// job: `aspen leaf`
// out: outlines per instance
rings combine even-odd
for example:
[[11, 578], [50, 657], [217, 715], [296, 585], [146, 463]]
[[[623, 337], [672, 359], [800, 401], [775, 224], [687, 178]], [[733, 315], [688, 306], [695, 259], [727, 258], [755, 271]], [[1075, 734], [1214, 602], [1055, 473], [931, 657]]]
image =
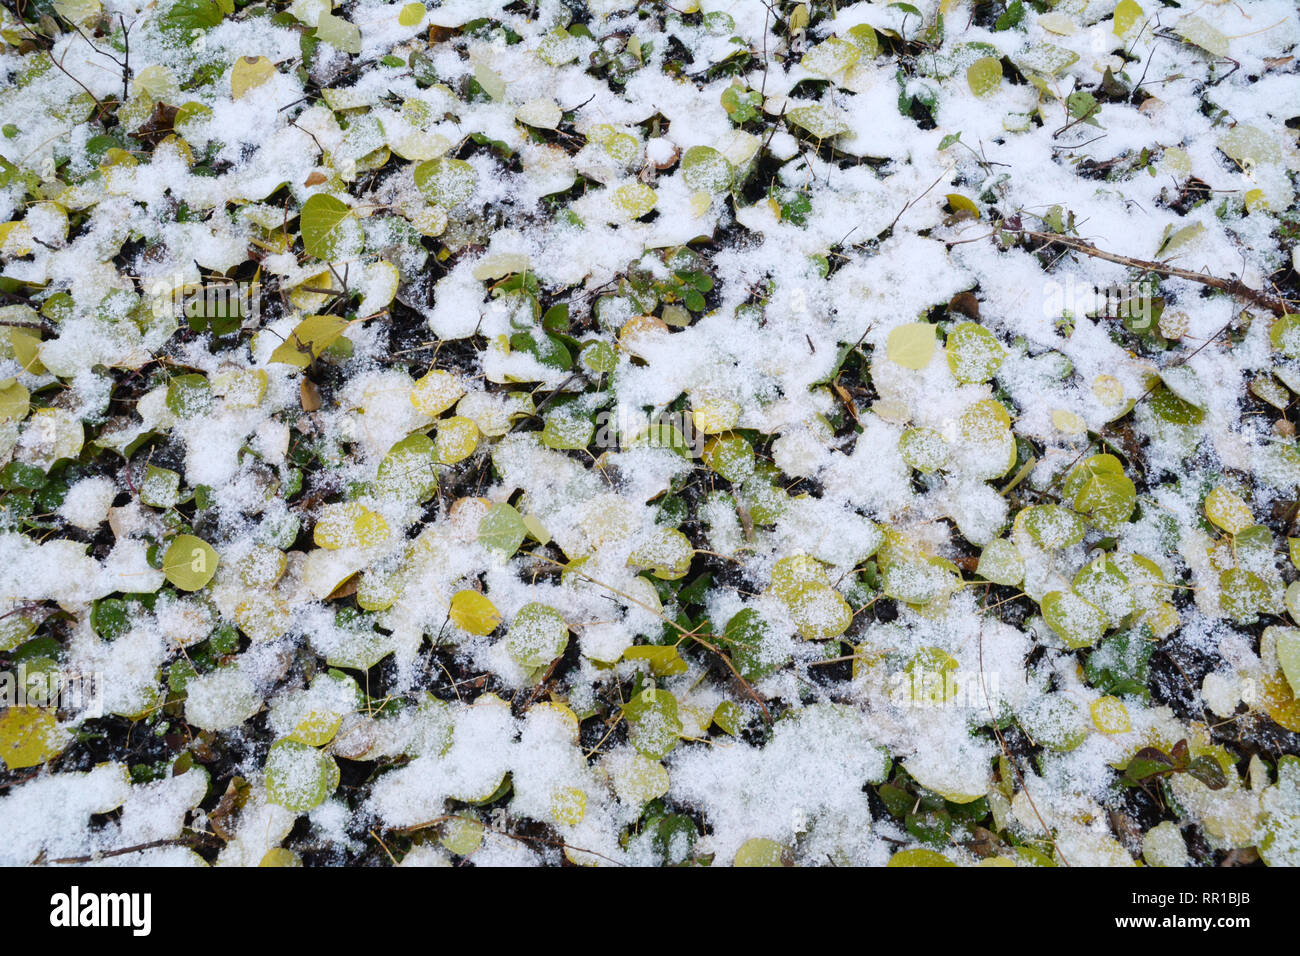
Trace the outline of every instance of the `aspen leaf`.
[[250, 91], [266, 83], [276, 72], [274, 64], [264, 56], [241, 57], [236, 60], [231, 72], [231, 86], [233, 99], [240, 99]]
[[918, 370], [928, 365], [936, 347], [935, 326], [924, 322], [916, 322], [901, 325], [891, 330], [887, 339], [887, 353], [890, 360], [906, 368]]
[[340, 780], [340, 770], [333, 758], [303, 743], [288, 739], [277, 742], [269, 750], [264, 768], [267, 793], [270, 800], [296, 813], [305, 813], [324, 803], [338, 787]]
[[0, 714], [0, 759], [9, 770], [14, 771], [41, 765], [61, 752], [67, 742], [67, 736], [59, 730], [56, 714], [52, 710], [28, 706], [12, 706]]
[[967, 69], [967, 82], [971, 92], [980, 97], [987, 96], [997, 90], [1001, 86], [1003, 75], [1001, 61], [994, 57], [985, 57], [975, 61]]
[[348, 205], [336, 197], [322, 193], [317, 193], [307, 199], [300, 212], [300, 228], [306, 253], [318, 259], [327, 260], [337, 258], [340, 253], [341, 243], [346, 233], [346, 225], [351, 219], [352, 214]]
[[490, 600], [480, 593], [470, 588], [457, 592], [452, 598], [449, 612], [452, 623], [471, 634], [482, 635], [490, 634], [500, 624], [502, 617]]
[[418, 25], [424, 18], [426, 14], [426, 9], [423, 3], [408, 3], [401, 8], [398, 15], [398, 21], [401, 26], [409, 27]]
[[182, 534], [173, 539], [163, 558], [163, 574], [168, 581], [181, 591], [196, 591], [201, 589], [213, 578], [219, 563], [219, 557], [211, 545], [194, 535]]
[[413, 173], [417, 187], [436, 205], [446, 208], [452, 208], [469, 200], [476, 190], [477, 176], [473, 166], [461, 159], [438, 158], [419, 164]]
[[1228, 533], [1235, 535], [1256, 523], [1250, 508], [1241, 498], [1223, 486], [1218, 486], [1207, 495], [1204, 504], [1206, 516], [1217, 526]]

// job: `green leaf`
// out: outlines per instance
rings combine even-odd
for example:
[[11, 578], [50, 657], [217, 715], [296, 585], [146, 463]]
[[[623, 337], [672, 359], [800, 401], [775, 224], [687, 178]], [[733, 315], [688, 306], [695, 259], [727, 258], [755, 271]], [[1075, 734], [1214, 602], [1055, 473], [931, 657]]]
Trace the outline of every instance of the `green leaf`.
[[340, 244], [352, 214], [347, 204], [333, 196], [319, 193], [308, 198], [300, 211], [300, 227], [305, 251], [314, 258], [325, 260], [339, 258]]
[[166, 579], [180, 590], [190, 592], [202, 589], [213, 577], [219, 564], [219, 557], [211, 545], [194, 535], [182, 534], [173, 539], [163, 558], [163, 572]]
[[446, 208], [452, 208], [468, 201], [474, 194], [477, 183], [477, 175], [473, 166], [461, 159], [438, 158], [420, 164], [414, 171], [414, 179], [417, 186], [434, 204]]
[[1095, 119], [1095, 115], [1100, 108], [1095, 96], [1090, 93], [1082, 91], [1076, 91], [1068, 96], [1066, 101], [1069, 114], [1072, 118], [1094, 126], [1099, 126]]
[[730, 191], [733, 174], [731, 163], [717, 150], [707, 146], [691, 146], [682, 156], [680, 165], [683, 181], [691, 190], [702, 190], [714, 194], [720, 194]]
[[576, 450], [585, 449], [593, 439], [595, 432], [595, 426], [591, 418], [573, 406], [566, 406], [557, 409], [546, 416], [541, 437], [542, 445], [558, 450]]
[[1252, 624], [1259, 613], [1268, 612], [1273, 606], [1272, 591], [1267, 582], [1254, 573], [1238, 568], [1231, 568], [1220, 574], [1220, 603], [1225, 613], [1235, 621], [1241, 624]]
[[140, 487], [140, 498], [141, 502], [152, 507], [165, 509], [174, 506], [179, 498], [180, 475], [174, 471], [149, 465]]
[[618, 365], [618, 356], [614, 348], [608, 342], [598, 341], [585, 346], [579, 354], [579, 360], [585, 368], [592, 372], [599, 374], [608, 374], [614, 372]]
[[1004, 538], [999, 538], [989, 542], [985, 547], [978, 562], [976, 573], [988, 580], [1004, 586], [1013, 586], [1019, 584], [1024, 575], [1024, 561], [1014, 543]]
[[316, 35], [318, 39], [346, 53], [357, 54], [362, 53], [362, 40], [360, 28], [347, 20], [326, 12], [320, 14], [316, 30]]
[[522, 667], [529, 670], [546, 666], [552, 661], [563, 655], [568, 643], [569, 629], [560, 612], [548, 606], [533, 601], [523, 606], [510, 624], [506, 639], [506, 646], [512, 658]]
[[234, 0], [177, 0], [161, 18], [159, 25], [164, 32], [182, 35], [186, 41], [192, 40], [194, 31], [203, 31], [219, 25], [224, 17], [234, 12]]
[[206, 376], [201, 374], [185, 374], [174, 377], [169, 383], [166, 395], [166, 406], [174, 414], [181, 418], [193, 418], [205, 415], [210, 411], [212, 404], [211, 386]]
[[623, 714], [630, 726], [629, 740], [636, 749], [645, 756], [655, 760], [663, 759], [676, 745], [683, 726], [678, 716], [678, 703], [672, 693], [648, 687], [631, 699], [624, 707]]
[[1283, 629], [1279, 628], [1277, 633], [1276, 646], [1276, 654], [1283, 674], [1291, 688], [1293, 696], [1300, 698], [1300, 631], [1293, 629]]
[[1105, 637], [1087, 657], [1085, 665], [1085, 677], [1089, 684], [1106, 694], [1121, 696], [1136, 696], [1146, 700], [1149, 696], [1148, 686], [1151, 676], [1150, 663], [1156, 644], [1148, 628], [1138, 627]]
[[1300, 358], [1300, 314], [1292, 313], [1287, 313], [1275, 320], [1270, 329], [1270, 340], [1274, 348], [1290, 358]]
[[1057, 505], [1035, 505], [1023, 509], [1020, 516], [1026, 528], [1037, 544], [1045, 550], [1052, 551], [1068, 547], [1082, 540], [1086, 530], [1083, 520], [1077, 515]]
[[946, 339], [945, 348], [948, 365], [954, 377], [963, 384], [978, 384], [988, 381], [999, 369], [1006, 355], [1006, 350], [989, 330], [974, 322], [962, 322], [953, 328]]
[[289, 365], [302, 369], [306, 368], [340, 338], [350, 323], [345, 317], [331, 315], [309, 315], [298, 324], [286, 339], [272, 353], [270, 361]]
[[1173, 773], [1175, 769], [1172, 759], [1165, 753], [1154, 747], [1141, 748], [1130, 760], [1125, 767], [1124, 774], [1129, 782], [1138, 783], [1154, 776], [1161, 776]]
[[1022, 0], [1013, 0], [996, 20], [994, 26], [994, 32], [1004, 31], [1021, 25], [1025, 16], [1025, 10]]
[[653, 674], [657, 677], [675, 676], [686, 672], [688, 668], [686, 661], [682, 658], [676, 646], [670, 645], [645, 645], [630, 647], [624, 652], [623, 659], [628, 661], [645, 660], [650, 666]]
[[1220, 764], [1212, 756], [1202, 755], [1193, 759], [1187, 769], [1188, 773], [1212, 790], [1219, 790], [1227, 786], [1227, 778]]
[[264, 769], [267, 794], [271, 801], [295, 813], [305, 813], [321, 805], [334, 793], [340, 783], [340, 770], [333, 758], [301, 742], [286, 739], [276, 743], [270, 748]]
[[875, 30], [868, 24], [859, 24], [847, 30], [845, 35], [849, 42], [858, 47], [861, 57], [869, 60], [879, 55], [880, 48], [879, 37]]
[[93, 605], [90, 616], [91, 627], [102, 639], [111, 641], [125, 634], [131, 627], [126, 603], [122, 599], [106, 598], [98, 601]]
[[519, 332], [511, 335], [509, 340], [511, 349], [533, 355], [538, 361], [547, 366], [566, 371], [572, 368], [573, 360], [570, 352], [563, 342], [555, 336], [530, 332]]
[[512, 505], [503, 502], [492, 505], [480, 521], [478, 531], [478, 539], [481, 544], [502, 553], [508, 558], [518, 550], [528, 532], [521, 515]]
[[996, 91], [1001, 85], [1003, 76], [1001, 63], [999, 59], [994, 57], [984, 57], [977, 60], [967, 68], [967, 82], [971, 92], [980, 97], [987, 96]]
[[950, 450], [941, 432], [935, 429], [926, 427], [913, 427], [903, 431], [899, 438], [898, 446], [900, 454], [910, 466], [924, 473], [929, 474], [942, 468], [948, 463]]
[[381, 494], [412, 498], [418, 501], [426, 501], [436, 493], [438, 483], [435, 465], [435, 449], [433, 440], [423, 433], [416, 433], [394, 444], [380, 464], [377, 473], [376, 487]]
[[1104, 634], [1105, 619], [1100, 610], [1071, 591], [1051, 591], [1044, 595], [1040, 605], [1044, 619], [1070, 648], [1080, 648], [1094, 645]]

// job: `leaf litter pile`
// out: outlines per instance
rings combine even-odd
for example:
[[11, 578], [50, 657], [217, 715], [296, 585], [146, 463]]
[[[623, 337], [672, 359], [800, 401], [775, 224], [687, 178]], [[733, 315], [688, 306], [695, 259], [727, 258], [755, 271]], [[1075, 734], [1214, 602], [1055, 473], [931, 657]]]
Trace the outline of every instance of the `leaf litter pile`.
[[1234, 865], [1300, 863], [1300, 320], [1296, 271], [1300, 17], [1291, 1], [1060, 0], [869, 2], [455, 0], [434, 4], [339, 0], [13, 0], [0, 14], [0, 762], [0, 862], [328, 865]]

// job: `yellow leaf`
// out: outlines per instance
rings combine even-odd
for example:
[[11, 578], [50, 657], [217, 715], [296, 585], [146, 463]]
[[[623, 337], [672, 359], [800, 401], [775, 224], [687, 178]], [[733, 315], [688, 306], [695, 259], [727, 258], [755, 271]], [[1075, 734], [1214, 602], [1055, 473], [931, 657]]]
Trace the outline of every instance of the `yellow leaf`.
[[477, 821], [461, 816], [457, 816], [445, 821], [438, 840], [449, 853], [467, 858], [481, 846], [484, 831], [483, 825]]
[[657, 201], [657, 195], [651, 187], [641, 182], [631, 182], [617, 188], [613, 195], [613, 203], [628, 219], [637, 219], [648, 214], [654, 207]]
[[1235, 535], [1255, 524], [1251, 509], [1241, 498], [1223, 486], [1219, 486], [1210, 492], [1205, 499], [1205, 512], [1210, 521], [1227, 533]]
[[343, 714], [313, 711], [301, 719], [287, 738], [315, 747], [321, 747], [329, 743], [335, 736], [342, 722]]
[[28, 413], [30, 409], [30, 393], [27, 388], [11, 378], [0, 382], [0, 420], [21, 421]]
[[550, 807], [553, 818], [560, 824], [575, 826], [581, 822], [585, 816], [587, 799], [585, 793], [579, 789], [570, 787], [557, 790], [552, 794]]
[[1113, 696], [1103, 696], [1092, 702], [1090, 706], [1090, 711], [1093, 722], [1099, 731], [1106, 734], [1116, 734], [1128, 732], [1131, 728], [1131, 722], [1126, 708], [1122, 701]]
[[967, 213], [973, 218], [979, 219], [981, 215], [978, 205], [972, 200], [960, 194], [954, 193], [947, 194], [946, 198], [949, 205], [956, 213]]
[[274, 64], [265, 56], [245, 57], [238, 58], [232, 68], [231, 75], [232, 98], [240, 99], [250, 91], [266, 83], [276, 72]]
[[829, 585], [820, 583], [804, 583], [795, 587], [788, 600], [790, 614], [802, 637], [808, 640], [823, 640], [841, 636], [852, 623], [852, 611], [842, 595]]
[[1051, 414], [1053, 424], [1056, 429], [1066, 435], [1079, 435], [1085, 433], [1087, 429], [1087, 424], [1080, 416], [1073, 412], [1065, 409], [1054, 409]]
[[967, 76], [968, 86], [975, 95], [981, 97], [986, 96], [996, 91], [1000, 87], [1003, 77], [1001, 62], [998, 58], [989, 56], [978, 59], [967, 68]]
[[17, 770], [40, 765], [60, 753], [67, 742], [65, 737], [59, 730], [55, 713], [51, 710], [26, 706], [15, 706], [8, 709], [0, 717], [0, 758], [9, 770]]
[[267, 642], [277, 639], [288, 631], [291, 621], [291, 612], [286, 602], [272, 594], [261, 593], [254, 595], [237, 606], [235, 613], [235, 620], [240, 630], [254, 642]]
[[489, 634], [500, 624], [502, 617], [493, 604], [482, 594], [469, 588], [456, 593], [451, 600], [449, 616], [452, 623], [469, 633], [482, 636]]
[[311, 315], [304, 318], [283, 342], [272, 353], [270, 361], [305, 369], [342, 335], [349, 323], [347, 319], [332, 315]]
[[754, 838], [745, 842], [737, 851], [733, 861], [733, 866], [740, 867], [779, 867], [784, 865], [783, 860], [784, 847], [770, 839]]
[[706, 434], [718, 434], [732, 429], [738, 421], [741, 409], [736, 402], [726, 399], [703, 399], [698, 401], [693, 401], [692, 417], [696, 429]]
[[424, 18], [426, 13], [426, 9], [423, 3], [416, 3], [405, 4], [399, 12], [398, 19], [400, 25], [407, 27], [418, 25]]
[[413, 406], [423, 414], [432, 417], [437, 417], [455, 404], [465, 393], [465, 388], [457, 376], [442, 370], [435, 369], [416, 381], [412, 389], [410, 399]]
[[936, 345], [935, 327], [922, 321], [898, 326], [890, 332], [887, 341], [887, 354], [890, 359], [901, 366], [916, 370], [923, 369], [930, 361], [935, 351]]
[[22, 221], [0, 223], [0, 254], [11, 257], [17, 257], [29, 255], [33, 249], [33, 239], [31, 230], [27, 223]]
[[435, 456], [437, 461], [443, 464], [454, 464], [466, 458], [473, 453], [478, 444], [479, 430], [474, 421], [464, 416], [454, 416], [439, 422], [435, 440]]
[[1144, 12], [1140, 5], [1133, 0], [1121, 0], [1115, 7], [1113, 18], [1113, 33], [1118, 36], [1126, 34], [1137, 22]]
[[886, 864], [887, 867], [953, 867], [957, 865], [936, 851], [922, 848], [915, 848], [897, 851]]
[[389, 527], [382, 515], [355, 501], [326, 505], [316, 523], [313, 534], [314, 541], [320, 547], [334, 550], [346, 547], [374, 547], [383, 543], [389, 536]]

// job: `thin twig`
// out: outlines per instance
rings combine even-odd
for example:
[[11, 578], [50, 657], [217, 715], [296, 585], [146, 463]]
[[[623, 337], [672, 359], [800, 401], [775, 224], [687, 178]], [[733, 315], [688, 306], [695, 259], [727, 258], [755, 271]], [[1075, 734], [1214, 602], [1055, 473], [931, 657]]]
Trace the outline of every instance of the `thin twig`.
[[1058, 233], [1042, 232], [1020, 228], [1013, 228], [1003, 223], [1001, 229], [1046, 243], [1063, 245], [1074, 251], [1096, 258], [1167, 277], [1185, 279], [1247, 300], [1281, 317], [1291, 311], [1286, 299], [1260, 290], [1251, 289], [1238, 278], [1226, 279], [1172, 266], [1158, 261], [1139, 259], [1105, 251], [1084, 240]]

